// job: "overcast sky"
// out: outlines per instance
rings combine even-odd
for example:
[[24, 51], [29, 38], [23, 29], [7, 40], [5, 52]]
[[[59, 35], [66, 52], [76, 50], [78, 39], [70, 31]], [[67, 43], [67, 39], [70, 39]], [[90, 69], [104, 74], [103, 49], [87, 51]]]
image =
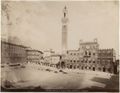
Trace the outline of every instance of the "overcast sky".
[[118, 53], [118, 4], [115, 2], [90, 1], [68, 2], [58, 2], [52, 1], [48, 2], [47, 0], [46, 2], [34, 1], [28, 2], [9, 2], [9, 15], [10, 17], [9, 22], [11, 22], [11, 25], [9, 26], [9, 30], [7, 30], [8, 28], [7, 24], [8, 22], [5, 17], [3, 12], [2, 21], [2, 35], [3, 35], [9, 32], [6, 31], [10, 31], [11, 35], [14, 36], [18, 37], [23, 42], [27, 45], [40, 50], [50, 49], [50, 48], [55, 50], [58, 51], [61, 49], [61, 38], [62, 26], [61, 19], [63, 16], [63, 12], [62, 12], [65, 5], [67, 6], [68, 12], [69, 23], [68, 26], [68, 48], [71, 49], [77, 49], [79, 46], [79, 40], [81, 39], [84, 41], [93, 41], [94, 38], [98, 38], [98, 43], [100, 44], [100, 48], [114, 48]]

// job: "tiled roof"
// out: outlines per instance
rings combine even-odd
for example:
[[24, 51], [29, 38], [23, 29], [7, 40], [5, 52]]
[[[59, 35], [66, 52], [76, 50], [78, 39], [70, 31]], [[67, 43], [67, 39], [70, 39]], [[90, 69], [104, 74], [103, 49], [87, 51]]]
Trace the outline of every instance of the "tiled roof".
[[22, 45], [20, 45], [8, 42], [4, 41], [1, 41], [1, 45], [2, 43], [10, 45], [17, 46], [25, 48], [28, 48], [26, 46]]
[[41, 52], [39, 53], [43, 54], [43, 52], [38, 50], [32, 49], [28, 49], [25, 51], [32, 51]]

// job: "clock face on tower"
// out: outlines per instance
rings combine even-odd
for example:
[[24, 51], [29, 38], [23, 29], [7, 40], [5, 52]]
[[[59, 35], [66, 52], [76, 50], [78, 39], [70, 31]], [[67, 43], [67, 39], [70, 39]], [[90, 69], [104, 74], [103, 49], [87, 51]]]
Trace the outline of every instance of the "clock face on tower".
[[86, 49], [90, 49], [90, 46], [86, 46]]

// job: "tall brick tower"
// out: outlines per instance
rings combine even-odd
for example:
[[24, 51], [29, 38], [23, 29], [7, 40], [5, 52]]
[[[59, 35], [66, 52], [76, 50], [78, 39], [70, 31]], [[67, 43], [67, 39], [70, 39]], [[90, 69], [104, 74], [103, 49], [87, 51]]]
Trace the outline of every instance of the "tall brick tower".
[[62, 54], [65, 54], [67, 50], [67, 32], [68, 28], [67, 27], [68, 21], [68, 17], [67, 13], [68, 13], [66, 5], [63, 10], [62, 24]]

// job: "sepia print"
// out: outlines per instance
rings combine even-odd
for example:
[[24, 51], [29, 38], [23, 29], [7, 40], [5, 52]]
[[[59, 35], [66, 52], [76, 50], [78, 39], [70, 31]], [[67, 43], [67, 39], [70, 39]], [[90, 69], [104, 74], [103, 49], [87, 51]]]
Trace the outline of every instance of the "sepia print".
[[57, 92], [61, 91], [66, 92], [119, 92], [119, 50], [118, 46], [119, 38], [118, 36], [119, 32], [118, 21], [119, 13], [118, 9], [119, 5], [118, 1], [114, 0], [108, 1], [107, 0], [103, 1], [57, 1], [31, 1], [23, 0], [19, 1], [1, 1], [1, 63], [1, 92]]

